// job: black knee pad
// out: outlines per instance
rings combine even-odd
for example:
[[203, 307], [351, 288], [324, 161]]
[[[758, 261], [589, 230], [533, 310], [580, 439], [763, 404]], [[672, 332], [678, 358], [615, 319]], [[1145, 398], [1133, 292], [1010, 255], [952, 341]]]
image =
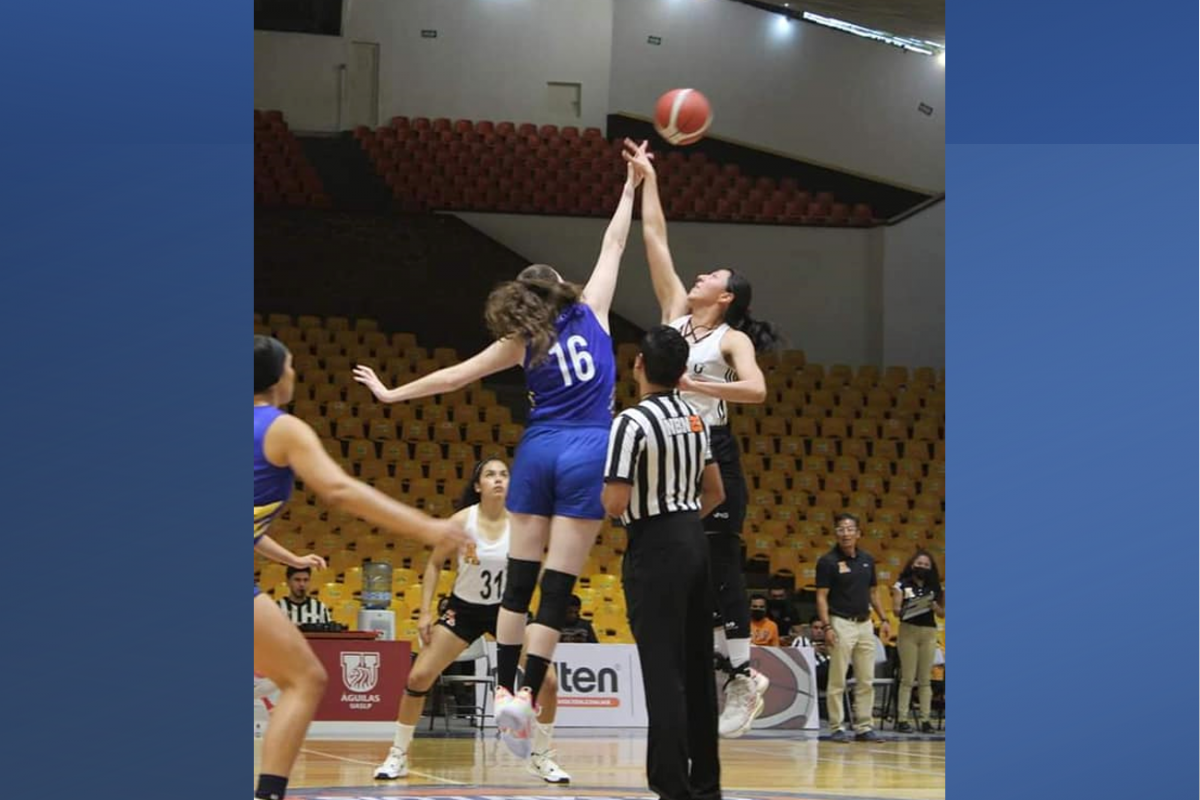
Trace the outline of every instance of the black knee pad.
[[559, 631], [564, 624], [567, 610], [574, 586], [577, 580], [576, 576], [554, 570], [548, 569], [543, 573], [541, 584], [541, 598], [535, 621], [536, 623]]
[[431, 692], [432, 688], [423, 691], [414, 689], [406, 685], [405, 690], [405, 694], [409, 696], [421, 698], [421, 697], [425, 697]]
[[528, 610], [533, 593], [537, 585], [537, 579], [540, 568], [540, 562], [516, 559], [509, 557], [507, 564], [505, 585], [501, 603], [503, 609], [516, 613], [525, 614]]

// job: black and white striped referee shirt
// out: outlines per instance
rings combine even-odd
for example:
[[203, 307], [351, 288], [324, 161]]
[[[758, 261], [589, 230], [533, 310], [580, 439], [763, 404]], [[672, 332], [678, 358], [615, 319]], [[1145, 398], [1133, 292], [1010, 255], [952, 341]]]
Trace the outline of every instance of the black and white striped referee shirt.
[[630, 483], [633, 487], [628, 508], [621, 519], [625, 524], [668, 513], [700, 510], [702, 473], [706, 465], [713, 461], [707, 426], [695, 409], [674, 391], [648, 395], [637, 405], [622, 412], [615, 418], [611, 429], [604, 481]]
[[303, 603], [294, 603], [290, 597], [286, 596], [276, 601], [278, 605], [295, 625], [299, 625], [315, 623], [326, 623], [331, 621], [331, 613], [329, 608], [317, 598], [313, 596], [307, 597]]

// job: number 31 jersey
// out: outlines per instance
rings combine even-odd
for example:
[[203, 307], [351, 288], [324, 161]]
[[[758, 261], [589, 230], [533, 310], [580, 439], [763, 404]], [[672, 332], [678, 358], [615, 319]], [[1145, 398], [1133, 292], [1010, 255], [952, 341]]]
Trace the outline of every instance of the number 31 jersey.
[[472, 535], [471, 543], [459, 553], [453, 594], [460, 599], [469, 603], [481, 605], [493, 605], [501, 602], [503, 590], [504, 576], [508, 558], [510, 529], [507, 522], [503, 533], [496, 541], [489, 542], [481, 537], [478, 525], [479, 505], [470, 506], [464, 527]]
[[585, 303], [576, 303], [563, 311], [555, 322], [557, 337], [546, 357], [537, 365], [530, 366], [530, 352], [527, 347], [525, 362], [526, 380], [531, 407], [528, 423], [564, 423], [569, 425], [610, 427], [611, 423], [616, 376], [616, 368], [611, 336], [602, 326], [592, 310]]

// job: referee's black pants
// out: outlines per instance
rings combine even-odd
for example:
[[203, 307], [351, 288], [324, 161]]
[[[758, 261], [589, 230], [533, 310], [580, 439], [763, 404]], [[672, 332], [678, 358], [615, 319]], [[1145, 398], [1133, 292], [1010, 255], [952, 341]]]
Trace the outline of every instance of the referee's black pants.
[[623, 566], [623, 581], [631, 627], [638, 647], [648, 715], [647, 776], [650, 789], [665, 800], [717, 800], [721, 797], [714, 668], [711, 654], [713, 601], [709, 569], [709, 550], [698, 514], [685, 512], [652, 517], [631, 524]]

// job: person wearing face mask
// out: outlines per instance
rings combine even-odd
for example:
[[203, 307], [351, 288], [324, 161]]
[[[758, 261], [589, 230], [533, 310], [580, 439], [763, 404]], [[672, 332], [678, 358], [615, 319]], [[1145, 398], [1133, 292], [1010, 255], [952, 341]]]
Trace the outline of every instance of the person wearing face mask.
[[779, 630], [776, 624], [768, 615], [766, 598], [761, 595], [754, 595], [750, 603], [750, 621], [751, 641], [756, 646], [765, 646], [776, 647], [780, 646]]
[[912, 691], [915, 683], [918, 691], [919, 726], [922, 733], [933, 733], [934, 728], [930, 720], [932, 699], [931, 674], [937, 650], [937, 626], [935, 615], [944, 616], [945, 597], [936, 563], [929, 552], [919, 548], [909, 560], [892, 588], [893, 608], [900, 621], [897, 647], [899, 652], [901, 677], [896, 731], [907, 733], [914, 731], [908, 720]]
[[767, 606], [768, 617], [775, 622], [780, 634], [781, 643], [786, 646], [791, 643], [793, 630], [799, 623], [794, 613], [789, 597], [790, 592], [787, 586], [781, 584], [772, 586], [768, 589]]

